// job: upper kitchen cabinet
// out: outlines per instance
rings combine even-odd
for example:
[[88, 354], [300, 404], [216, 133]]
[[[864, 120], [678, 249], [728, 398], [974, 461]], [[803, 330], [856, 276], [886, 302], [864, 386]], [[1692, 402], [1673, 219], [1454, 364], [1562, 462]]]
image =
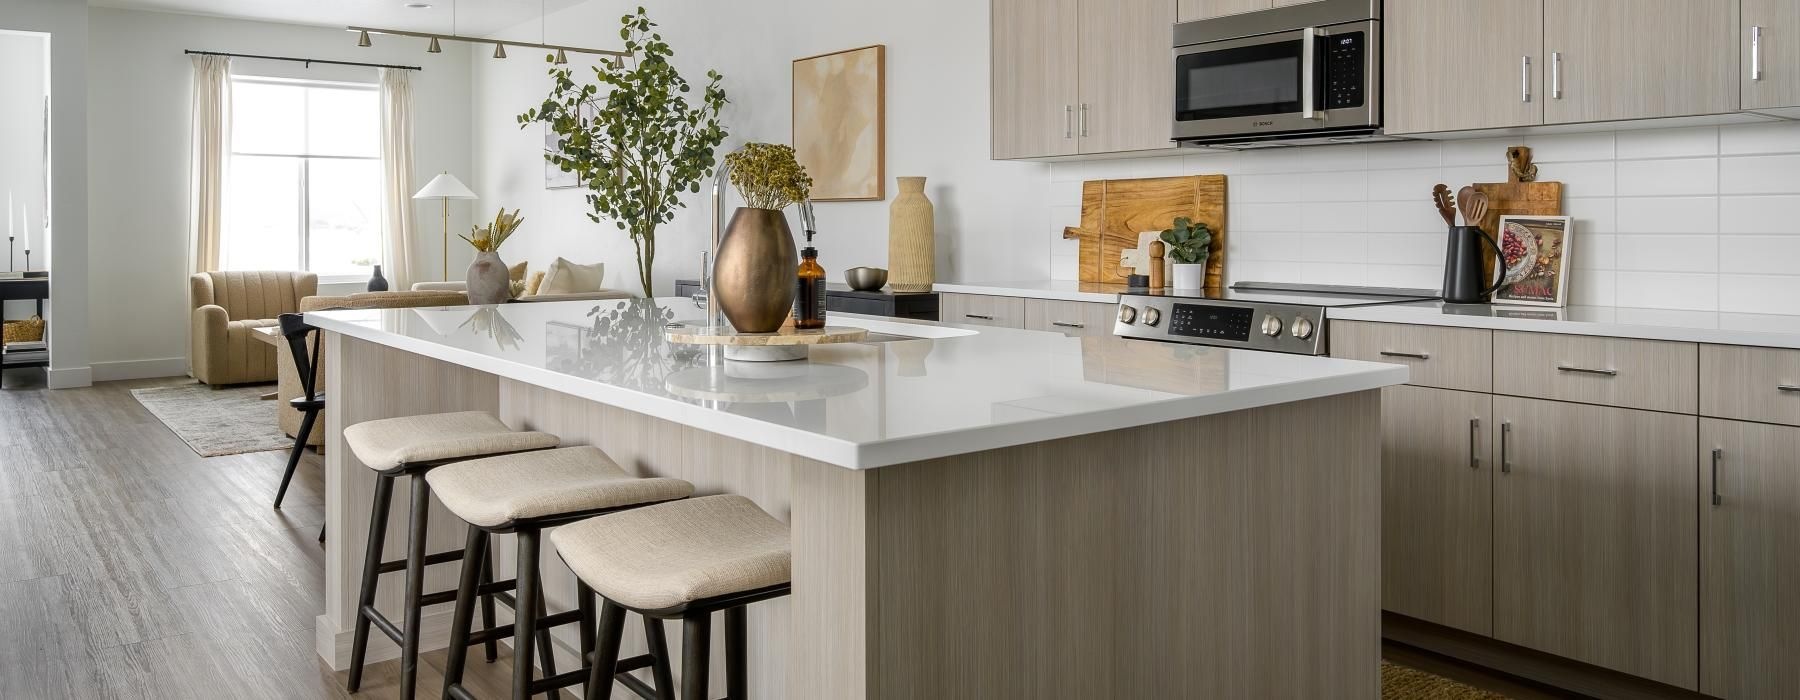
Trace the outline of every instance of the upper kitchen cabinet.
[[1543, 123], [1543, 80], [1544, 0], [1484, 0], [1480, 2], [1445, 2], [1441, 0], [1385, 0], [1385, 132], [1399, 134], [1526, 126]]
[[1259, 10], [1269, 9], [1273, 7], [1303, 4], [1320, 0], [1179, 0], [1178, 7], [1179, 21], [1183, 22], [1199, 20]]
[[1009, 159], [1077, 154], [1076, 124], [1078, 56], [1073, 48], [1078, 40], [1078, 0], [992, 0], [992, 158]]
[[1176, 8], [1174, 0], [992, 0], [992, 156], [997, 160], [1172, 149], [1173, 63], [1171, 59]]
[[[1548, 64], [1548, 94], [1544, 106], [1544, 123], [1596, 122], [1735, 112], [1739, 103], [1737, 31], [1738, 0], [1543, 0], [1544, 47]], [[1445, 55], [1444, 63], [1456, 64], [1455, 55]], [[1773, 5], [1793, 0], [1769, 0]]]
[[1742, 75], [1742, 105], [1744, 109], [1760, 109], [1800, 107], [1800, 4], [1792, 0], [1742, 0], [1742, 31], [1740, 36]]

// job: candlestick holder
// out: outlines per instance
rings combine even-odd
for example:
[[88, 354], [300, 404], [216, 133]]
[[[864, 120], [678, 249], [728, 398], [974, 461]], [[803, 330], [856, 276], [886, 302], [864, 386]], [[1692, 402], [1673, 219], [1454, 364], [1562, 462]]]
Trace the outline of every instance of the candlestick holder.
[[31, 268], [30, 259], [31, 251], [28, 247], [24, 251], [25, 264], [24, 262], [25, 272], [30, 272]]
[[8, 238], [9, 247], [8, 264], [8, 272], [14, 271], [13, 265], [14, 243], [14, 237], [9, 235]]

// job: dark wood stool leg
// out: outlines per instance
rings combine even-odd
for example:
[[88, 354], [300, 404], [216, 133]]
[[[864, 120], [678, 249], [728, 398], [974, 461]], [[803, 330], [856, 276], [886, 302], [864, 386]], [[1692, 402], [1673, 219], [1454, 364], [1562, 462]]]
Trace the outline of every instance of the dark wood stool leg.
[[[544, 678], [549, 678], [557, 675], [554, 654], [555, 649], [550, 629], [546, 627], [538, 627], [536, 632], [537, 638], [536, 643]], [[547, 597], [544, 592], [540, 575], [537, 583], [538, 587], [536, 609], [537, 618], [541, 619], [548, 617], [547, 602]], [[554, 700], [562, 700], [562, 694], [560, 689], [551, 689], [548, 694]]]
[[394, 478], [381, 476], [377, 480], [366, 547], [357, 614], [353, 635], [353, 645], [347, 689], [354, 694], [359, 688], [365, 660], [371, 623], [364, 610], [374, 604], [379, 578], [379, 570], [388, 521]]
[[539, 594], [539, 532], [532, 530], [520, 530], [517, 534], [517, 566], [514, 614], [515, 620], [513, 661], [514, 665], [513, 700], [524, 700], [531, 697], [530, 688], [533, 678], [533, 655], [536, 638], [536, 616]]
[[727, 609], [724, 613], [725, 632], [727, 696], [728, 700], [744, 700], [748, 697], [747, 686], [747, 610], [745, 605]]
[[597, 610], [592, 589], [577, 577], [577, 608], [579, 612], [578, 634], [580, 650], [579, 664], [591, 664], [596, 643]]
[[304, 411], [299, 429], [282, 478], [274, 504], [274, 509], [280, 509], [281, 505], [305, 448], [318, 413], [317, 411]]
[[659, 700], [675, 700], [677, 691], [673, 679], [664, 621], [660, 619], [645, 617], [643, 619], [648, 652], [653, 658], [652, 671], [655, 691]]
[[597, 647], [584, 695], [585, 700], [608, 700], [611, 696], [617, 662], [619, 657], [626, 612], [622, 607], [610, 601], [602, 599], [597, 634]]
[[450, 688], [460, 683], [466, 662], [471, 623], [477, 603], [477, 588], [485, 578], [481, 568], [472, 564], [483, 560], [485, 554], [487, 533], [476, 526], [469, 526], [453, 617], [444, 676], [443, 700], [452, 700]]
[[[494, 567], [492, 549], [486, 545], [487, 534], [484, 530], [484, 554], [481, 560], [481, 584], [486, 585], [494, 582]], [[495, 627], [495, 600], [493, 595], [483, 595], [480, 600], [483, 629]], [[498, 641], [490, 639], [484, 646], [485, 662], [490, 663], [497, 661]], [[469, 560], [465, 559], [463, 564], [468, 565]]]
[[684, 616], [683, 645], [683, 676], [681, 694], [682, 700], [708, 700], [710, 663], [710, 615], [705, 613]]
[[411, 501], [407, 559], [405, 572], [404, 611], [404, 624], [401, 629], [402, 637], [400, 697], [408, 699], [415, 697], [418, 653], [420, 641], [419, 628], [422, 611], [423, 584], [431, 491], [429, 485], [422, 473], [411, 475]]

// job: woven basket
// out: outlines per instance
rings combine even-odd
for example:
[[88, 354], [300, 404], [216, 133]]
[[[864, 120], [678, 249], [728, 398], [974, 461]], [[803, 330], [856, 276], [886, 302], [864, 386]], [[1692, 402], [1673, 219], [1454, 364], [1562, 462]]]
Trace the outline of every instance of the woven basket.
[[40, 317], [34, 316], [30, 319], [4, 322], [3, 329], [0, 333], [0, 342], [7, 343], [34, 342], [42, 340], [45, 328], [45, 321]]

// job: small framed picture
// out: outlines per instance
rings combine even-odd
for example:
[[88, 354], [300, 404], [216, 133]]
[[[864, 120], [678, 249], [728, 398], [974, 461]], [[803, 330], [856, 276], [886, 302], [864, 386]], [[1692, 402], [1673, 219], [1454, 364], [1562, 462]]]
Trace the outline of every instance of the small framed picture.
[[1504, 286], [1494, 296], [1493, 303], [1560, 307], [1566, 305], [1572, 230], [1572, 219], [1566, 216], [1502, 216], [1499, 222], [1497, 239], [1505, 269]]

